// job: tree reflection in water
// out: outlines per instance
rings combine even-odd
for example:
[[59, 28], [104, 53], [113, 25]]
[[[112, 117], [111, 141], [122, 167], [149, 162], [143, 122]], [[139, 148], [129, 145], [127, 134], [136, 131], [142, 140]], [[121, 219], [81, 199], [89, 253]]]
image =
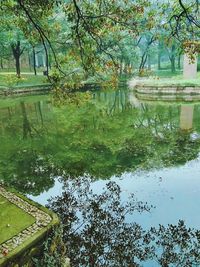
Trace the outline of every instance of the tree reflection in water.
[[91, 180], [86, 177], [77, 180], [65, 182], [64, 190], [62, 195], [51, 199], [48, 206], [59, 215], [63, 226], [63, 240], [67, 248], [67, 254], [71, 261], [71, 266], [78, 267], [92, 266], [118, 267], [144, 266], [144, 261], [146, 266], [200, 266], [200, 231], [193, 230], [186, 227], [183, 221], [179, 221], [178, 225], [169, 225], [166, 227], [161, 225], [157, 228], [152, 228], [148, 230], [144, 230], [141, 225], [127, 220], [127, 216], [131, 214], [134, 218], [134, 212], [149, 212], [152, 207], [135, 199], [134, 195], [131, 195], [128, 201], [124, 203], [121, 198], [122, 194], [120, 187], [114, 182], [109, 182], [100, 194], [96, 194], [91, 188]]

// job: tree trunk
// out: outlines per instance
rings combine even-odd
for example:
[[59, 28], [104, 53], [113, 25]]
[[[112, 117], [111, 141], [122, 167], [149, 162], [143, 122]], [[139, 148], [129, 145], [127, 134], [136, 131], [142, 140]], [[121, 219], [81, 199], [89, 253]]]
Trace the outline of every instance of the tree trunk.
[[47, 47], [45, 45], [44, 50], [45, 48], [46, 62], [46, 74], [49, 78], [49, 56]]
[[139, 68], [139, 72], [141, 72], [143, 70], [147, 60], [147, 55], [145, 51], [142, 56]]
[[52, 59], [50, 51], [49, 52], [49, 70], [51, 70], [52, 66]]
[[1, 69], [5, 68], [3, 66], [3, 58], [1, 58], [0, 63]]
[[14, 58], [15, 58], [16, 74], [19, 79], [21, 75], [20, 60], [20, 56], [22, 55], [23, 51], [24, 50], [21, 50], [20, 44], [20, 40], [19, 42], [18, 40], [16, 44], [12, 44], [11, 46]]
[[161, 67], [161, 61], [162, 51], [161, 53], [162, 45], [160, 41], [159, 40], [158, 49], [158, 70], [159, 70], [163, 69]]
[[29, 51], [28, 52], [28, 59], [29, 67], [30, 73], [32, 69], [31, 64], [31, 57]]
[[177, 66], [180, 71], [181, 67], [181, 54], [179, 54], [178, 57], [178, 62]]
[[148, 58], [148, 70], [151, 70], [151, 57], [149, 53]]
[[34, 74], [37, 75], [36, 62], [36, 56], [35, 49], [33, 46], [33, 64]]
[[163, 69], [161, 67], [161, 54], [159, 50], [158, 55], [158, 70], [159, 70]]
[[174, 44], [173, 44], [171, 48], [171, 54], [170, 58], [171, 64], [171, 72], [174, 73], [175, 73], [176, 69], [175, 62], [175, 57], [176, 59], [175, 52], [176, 48]]
[[175, 73], [176, 69], [175, 64], [175, 58], [173, 55], [170, 60], [171, 64], [171, 72], [174, 73]]
[[18, 78], [22, 77], [21, 76], [20, 62], [20, 56], [17, 55], [15, 58], [15, 59], [16, 73]]

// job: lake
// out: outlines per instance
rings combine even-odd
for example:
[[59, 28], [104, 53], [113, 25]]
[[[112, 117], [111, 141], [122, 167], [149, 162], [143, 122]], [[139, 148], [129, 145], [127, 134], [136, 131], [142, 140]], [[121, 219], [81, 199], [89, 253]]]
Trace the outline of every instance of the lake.
[[[168, 259], [172, 265], [166, 265], [159, 249], [155, 249], [159, 255], [158, 259], [154, 261], [152, 251], [136, 251], [137, 247], [146, 247], [150, 241], [144, 241], [143, 231], [148, 231], [152, 227], [159, 228], [161, 224], [167, 232], [168, 224], [176, 225], [179, 237], [183, 231], [180, 219], [186, 227], [200, 229], [200, 103], [181, 103], [143, 102], [138, 100], [131, 91], [125, 88], [114, 91], [102, 91], [92, 92], [90, 99], [82, 104], [72, 103], [59, 106], [54, 104], [51, 96], [34, 96], [0, 99], [0, 181], [26, 195], [33, 200], [51, 208], [60, 215], [64, 223], [71, 222], [64, 230], [64, 239], [70, 248], [70, 255], [76, 255], [72, 261], [72, 266], [135, 266], [139, 263], [143, 266], [177, 266], [173, 260], [178, 260], [186, 253], [188, 260], [191, 255], [194, 265], [179, 265], [183, 266], [200, 266], [197, 260], [189, 249], [194, 241], [187, 236], [187, 242], [191, 245], [175, 249], [175, 253], [179, 254], [179, 258], [172, 260], [168, 254]], [[133, 248], [133, 240], [127, 244], [131, 235], [131, 230], [141, 234]], [[165, 236], [160, 232], [156, 234], [162, 240]], [[171, 239], [175, 234], [170, 232]], [[129, 195], [133, 195], [130, 201]], [[135, 265], [131, 265], [131, 259]]]

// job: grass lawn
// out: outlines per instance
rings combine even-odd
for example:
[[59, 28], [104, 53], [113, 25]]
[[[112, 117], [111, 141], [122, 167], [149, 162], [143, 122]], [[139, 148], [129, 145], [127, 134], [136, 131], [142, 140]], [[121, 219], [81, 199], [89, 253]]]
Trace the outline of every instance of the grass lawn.
[[37, 85], [46, 84], [48, 83], [47, 78], [46, 76], [40, 75], [27, 74], [25, 73], [22, 74], [20, 79], [17, 78], [15, 74], [11, 73], [12, 74], [6, 73], [2, 73], [1, 71], [0, 76], [0, 86], [4, 86], [12, 88], [15, 87], [26, 86]]
[[182, 75], [182, 72], [184, 71], [180, 70], [176, 70], [176, 72], [172, 73], [170, 69], [165, 69], [161, 70], [155, 70], [154, 72], [155, 76], [157, 76], [161, 78], [177, 77], [178, 76]]
[[168, 77], [168, 78], [165, 76], [160, 77], [158, 76], [154, 76], [147, 78], [140, 79], [136, 78], [135, 79], [133, 78], [130, 83], [134, 86], [134, 85], [138, 85], [145, 86], [145, 85], [150, 86], [188, 86], [200, 86], [200, 72], [198, 72], [197, 77], [196, 79], [183, 79], [183, 75], [182, 74], [176, 75], [172, 77]]
[[34, 218], [19, 208], [15, 205], [11, 203], [6, 199], [0, 195], [0, 244], [4, 242], [20, 232], [35, 222], [35, 218]]

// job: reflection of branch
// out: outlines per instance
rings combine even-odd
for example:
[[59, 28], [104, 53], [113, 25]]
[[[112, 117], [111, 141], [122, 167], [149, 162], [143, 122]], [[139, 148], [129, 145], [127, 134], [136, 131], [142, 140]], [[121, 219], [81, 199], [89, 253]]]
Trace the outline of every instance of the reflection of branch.
[[111, 115], [114, 108], [115, 110], [117, 95], [118, 97], [118, 91], [116, 91], [115, 94], [114, 102], [109, 112]]
[[73, 234], [77, 232], [81, 227], [87, 223], [89, 222], [87, 221], [83, 221], [76, 229], [72, 229], [73, 231], [69, 233], [72, 234]]
[[[160, 266], [199, 266], [200, 261], [199, 252], [200, 248], [199, 231], [186, 227], [183, 221], [179, 221], [177, 225], [170, 224], [166, 226], [160, 224], [158, 227], [152, 227], [148, 230], [143, 228], [141, 224], [127, 220], [126, 214], [131, 215], [135, 212], [144, 212], [149, 211], [149, 207], [147, 203], [143, 203], [139, 201], [132, 195], [123, 202], [122, 189], [116, 186], [116, 182], [108, 183], [102, 193], [95, 193], [91, 188], [93, 181], [89, 180], [90, 186], [88, 187], [87, 180], [80, 179], [67, 181], [64, 186], [62, 195], [51, 199], [48, 206], [59, 215], [60, 219], [63, 224], [63, 240], [66, 245], [68, 255], [71, 259], [72, 266], [113, 266], [117, 267], [126, 266], [140, 266], [151, 261], [154, 266], [155, 261]], [[77, 221], [84, 227], [75, 232], [72, 230], [77, 229]]]
[[32, 130], [34, 130], [37, 134], [39, 137], [40, 135], [39, 131], [32, 125], [31, 127], [31, 124], [29, 120], [27, 115], [25, 103], [23, 102], [20, 103], [21, 106], [23, 118], [23, 137], [25, 140], [28, 136], [28, 133], [32, 139], [33, 135], [32, 134]]

